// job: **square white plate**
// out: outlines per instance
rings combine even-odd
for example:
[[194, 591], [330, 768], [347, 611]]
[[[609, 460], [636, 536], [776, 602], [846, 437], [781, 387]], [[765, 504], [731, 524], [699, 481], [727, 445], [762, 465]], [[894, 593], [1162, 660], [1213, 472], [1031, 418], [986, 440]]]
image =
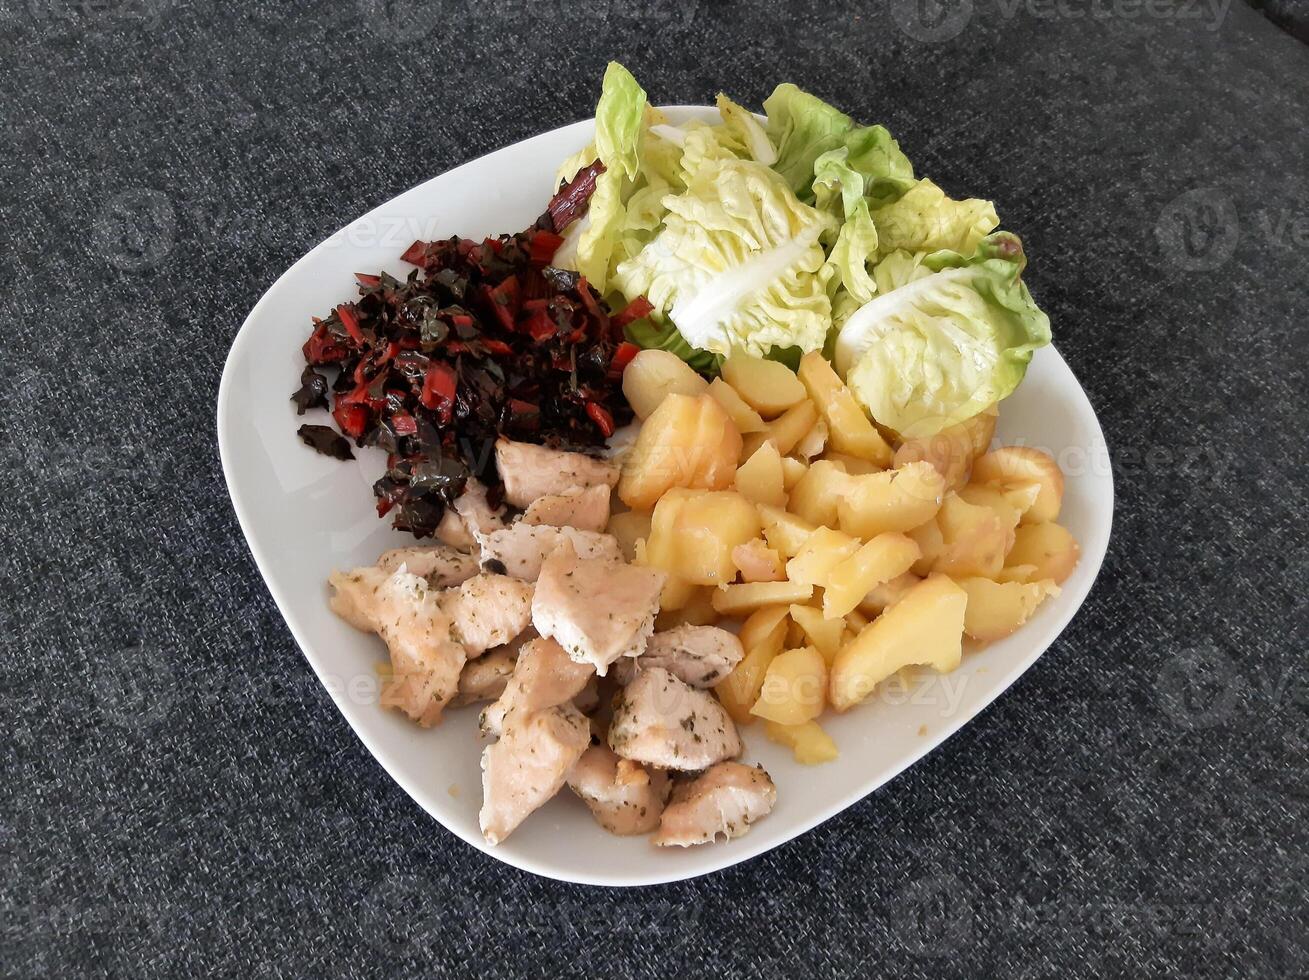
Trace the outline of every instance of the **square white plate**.
[[[520, 230], [538, 218], [551, 194], [555, 167], [590, 140], [594, 123], [588, 120], [535, 137], [438, 176], [379, 207], [322, 243], [283, 274], [252, 310], [233, 344], [220, 385], [217, 422], [222, 463], [236, 514], [269, 590], [308, 661], [366, 747], [409, 795], [448, 830], [496, 858], [537, 874], [582, 883], [633, 886], [685, 879], [734, 864], [790, 840], [859, 800], [919, 759], [970, 720], [1034, 663], [1066, 626], [1091, 590], [1111, 533], [1113, 487], [1107, 451], [1094, 411], [1069, 368], [1052, 347], [1038, 352], [1019, 391], [1002, 405], [998, 442], [1042, 447], [1056, 456], [1068, 477], [1061, 520], [1081, 543], [1082, 559], [1058, 598], [1046, 602], [1018, 634], [970, 656], [954, 675], [922, 677], [907, 689], [885, 684], [868, 702], [847, 714], [822, 719], [842, 752], [838, 761], [816, 767], [799, 766], [754, 725], [744, 730], [747, 760], [765, 765], [778, 785], [778, 806], [742, 839], [697, 848], [658, 850], [643, 838], [616, 838], [599, 828], [582, 802], [566, 791], [535, 814], [505, 843], [490, 849], [479, 834], [480, 776], [476, 709], [452, 710], [443, 724], [427, 732], [377, 704], [379, 682], [374, 667], [386, 656], [379, 640], [352, 630], [328, 610], [328, 571], [372, 563], [384, 549], [412, 541], [375, 516], [371, 485], [385, 466], [380, 452], [360, 451], [356, 461], [342, 464], [303, 447], [295, 432], [302, 421], [328, 422], [325, 411], [298, 418], [289, 399], [303, 366], [300, 349], [310, 330], [310, 318], [357, 296], [353, 273], [386, 269], [402, 277], [409, 269], [398, 257], [413, 240], [453, 236], [478, 237]], [[674, 122], [718, 116], [711, 107], [668, 108]]]

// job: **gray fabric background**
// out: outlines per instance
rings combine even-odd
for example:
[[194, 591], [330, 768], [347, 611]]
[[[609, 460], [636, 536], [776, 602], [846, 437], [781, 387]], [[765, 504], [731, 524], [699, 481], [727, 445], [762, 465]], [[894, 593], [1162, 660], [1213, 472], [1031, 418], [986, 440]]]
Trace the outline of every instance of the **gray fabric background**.
[[[0, 31], [1, 156], [0, 425], [0, 685], [4, 728], [0, 796], [0, 973], [6, 976], [653, 975], [722, 973], [990, 977], [1307, 975], [1306, 714], [1306, 342], [1309, 338], [1309, 48], [1242, 3], [996, 0], [799, 5], [756, 2], [495, 0], [221, 3], [211, 0], [5, 0]], [[1119, 499], [1114, 542], [1095, 592], [1065, 636], [988, 712], [916, 768], [821, 828], [747, 865], [679, 886], [605, 893], [535, 879], [478, 855], [427, 818], [368, 756], [311, 676], [257, 575], [224, 494], [212, 414], [223, 358], [246, 312], [285, 267], [332, 231], [410, 185], [484, 152], [589, 114], [607, 58], [626, 61], [658, 102], [705, 102], [721, 87], [755, 105], [782, 79], [816, 90], [862, 119], [889, 125], [919, 168], [955, 192], [990, 196], [1033, 256], [1028, 278], [1099, 413], [1113, 452]]]

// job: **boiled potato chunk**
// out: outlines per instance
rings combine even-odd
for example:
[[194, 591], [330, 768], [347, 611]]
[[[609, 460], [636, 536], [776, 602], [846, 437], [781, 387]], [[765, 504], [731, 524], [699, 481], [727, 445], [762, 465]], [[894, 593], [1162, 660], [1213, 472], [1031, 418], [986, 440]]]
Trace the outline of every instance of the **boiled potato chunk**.
[[801, 360], [798, 376], [813, 403], [817, 406], [828, 425], [830, 443], [835, 450], [853, 456], [868, 460], [883, 468], [891, 465], [893, 454], [890, 446], [874, 426], [852, 394], [820, 351], [808, 352]]
[[1005, 489], [992, 484], [970, 483], [957, 491], [960, 498], [975, 505], [988, 507], [994, 511], [1000, 519], [1003, 526], [1011, 530], [1017, 527], [1022, 517], [1035, 503], [1039, 495], [1040, 489], [1036, 484], [1010, 489]]
[[968, 598], [964, 622], [964, 632], [974, 639], [985, 642], [995, 641], [1010, 635], [1027, 622], [1037, 607], [1047, 596], [1058, 594], [1060, 588], [1049, 580], [1032, 583], [998, 583], [986, 578], [963, 578], [956, 583], [967, 593]]
[[729, 675], [714, 686], [715, 694], [734, 721], [739, 725], [749, 724], [754, 718], [751, 709], [758, 700], [767, 670], [772, 661], [782, 652], [786, 621], [782, 620], [780, 629], [769, 635], [757, 645], [745, 647], [745, 655]]
[[836, 464], [829, 461], [820, 460], [811, 464], [808, 470], [790, 491], [789, 506], [791, 511], [813, 525], [836, 526], [840, 501], [849, 493], [855, 481]]
[[871, 589], [859, 604], [858, 610], [868, 617], [875, 617], [903, 598], [905, 594], [922, 580], [922, 577], [911, 571], [898, 576]]
[[708, 391], [709, 383], [680, 358], [665, 350], [649, 349], [638, 352], [623, 371], [622, 388], [625, 396], [639, 419], [646, 419], [654, 412], [668, 394], [698, 396]]
[[780, 554], [769, 547], [764, 539], [756, 538], [748, 542], [736, 546], [732, 552], [732, 558], [744, 582], [773, 582], [786, 580], [785, 564]]
[[661, 611], [657, 617], [655, 627], [657, 631], [669, 630], [682, 625], [704, 626], [717, 624], [722, 618], [712, 606], [713, 587], [692, 587], [690, 595], [679, 609]]
[[964, 422], [951, 426], [932, 436], [908, 440], [897, 449], [893, 464], [898, 467], [914, 461], [928, 461], [943, 475], [947, 490], [956, 490], [965, 484], [976, 458], [987, 449], [993, 435], [997, 417], [995, 406]]
[[858, 541], [838, 531], [825, 527], [819, 527], [811, 535], [797, 554], [786, 563], [787, 577], [793, 582], [822, 587], [827, 585], [828, 579], [833, 569], [859, 549]]
[[818, 411], [812, 403], [806, 399], [789, 408], [785, 413], [768, 425], [768, 437], [776, 446], [779, 452], [785, 455], [792, 453], [802, 441], [808, 438], [818, 422]]
[[824, 580], [823, 613], [828, 619], [837, 621], [857, 608], [871, 590], [909, 571], [911, 567], [921, 556], [918, 545], [904, 534], [892, 532], [875, 537], [831, 569]]
[[743, 400], [736, 390], [721, 378], [717, 378], [708, 386], [708, 394], [718, 402], [732, 419], [738, 430], [743, 435], [765, 431], [766, 424], [760, 415]]
[[943, 477], [930, 463], [914, 462], [895, 470], [849, 478], [836, 502], [837, 516], [840, 529], [854, 536], [867, 539], [886, 532], [906, 532], [929, 521], [939, 510], [945, 490]]
[[646, 547], [646, 560], [649, 565], [662, 569], [690, 583], [698, 585], [717, 585], [734, 581], [738, 570], [733, 558], [733, 549], [759, 536], [761, 529], [760, 519], [754, 505], [736, 491], [694, 491], [678, 488], [669, 491], [659, 502], [652, 518], [652, 531]]
[[846, 627], [843, 633], [842, 647], [846, 642], [845, 637], [850, 635], [851, 639], [869, 625], [871, 621], [869, 617], [862, 613], [859, 609], [855, 609], [846, 615], [842, 621]]
[[660, 612], [678, 611], [686, 608], [693, 600], [698, 588], [695, 584], [684, 579], [672, 573], [668, 573], [660, 597]]
[[771, 441], [765, 441], [746, 462], [738, 468], [735, 480], [736, 490], [755, 503], [782, 507], [786, 506], [787, 496], [784, 484], [782, 457], [777, 448]]
[[945, 499], [936, 519], [945, 545], [934, 563], [934, 571], [958, 577], [980, 576], [993, 578], [1004, 566], [1006, 553], [1010, 550], [1014, 537], [1013, 529], [1004, 525], [995, 511], [988, 507], [971, 504], [952, 492]]
[[764, 535], [770, 547], [789, 558], [798, 554], [810, 536], [817, 529], [815, 525], [787, 511], [761, 504], [759, 511], [764, 529]]
[[760, 608], [748, 616], [741, 626], [738, 637], [744, 649], [750, 650], [764, 642], [776, 639], [779, 652], [786, 633], [789, 605], [777, 605]]
[[766, 672], [758, 699], [751, 709], [752, 714], [780, 724], [794, 725], [809, 721], [819, 716], [825, 707], [828, 681], [828, 669], [826, 661], [814, 646], [785, 651], [771, 660]]
[[956, 669], [961, 661], [964, 620], [968, 598], [967, 593], [946, 576], [934, 575], [914, 587], [897, 603], [886, 611], [837, 654], [831, 672], [829, 690], [831, 703], [839, 711], [844, 711], [868, 697], [878, 684], [908, 665], [928, 665], [942, 673]]
[[915, 562], [911, 570], [913, 574], [921, 578], [931, 574], [937, 560], [945, 549], [944, 540], [938, 521], [934, 518], [917, 527], [905, 532], [919, 547], [922, 557]]
[[1005, 561], [1008, 567], [1032, 566], [1031, 580], [1049, 579], [1061, 585], [1072, 572], [1079, 558], [1080, 550], [1077, 542], [1066, 529], [1055, 523], [1021, 525], [1016, 531], [1014, 543]]
[[839, 754], [835, 743], [816, 721], [811, 720], [798, 725], [784, 725], [771, 721], [765, 723], [765, 733], [770, 740], [791, 749], [796, 762], [806, 765], [816, 765], [835, 760]]
[[809, 643], [813, 645], [830, 665], [839, 649], [845, 625], [844, 621], [825, 618], [821, 610], [813, 606], [794, 605], [790, 607], [790, 617], [802, 630]]
[[716, 590], [713, 599], [714, 608], [723, 616], [738, 616], [753, 612], [761, 607], [779, 604], [804, 603], [813, 595], [813, 585], [785, 581], [781, 582], [751, 583], [727, 585]]
[[784, 489], [789, 492], [795, 485], [807, 472], [808, 466], [805, 462], [785, 455], [782, 459]]
[[989, 483], [1008, 488], [1014, 488], [1035, 485], [1039, 487], [1037, 499], [1024, 515], [1024, 523], [1035, 524], [1053, 522], [1059, 517], [1064, 490], [1064, 477], [1055, 460], [1047, 453], [1028, 447], [1001, 447], [977, 459], [973, 468], [973, 481], [980, 483]]
[[845, 472], [852, 475], [863, 475], [880, 472], [884, 469], [871, 461], [829, 450], [823, 454], [823, 459], [836, 465]]
[[829, 432], [827, 424], [820, 419], [813, 426], [805, 436], [795, 444], [791, 452], [795, 456], [808, 462], [822, 453], [828, 440]]
[[721, 370], [722, 377], [742, 398], [748, 405], [765, 418], [774, 418], [804, 400], [806, 396], [805, 388], [790, 369], [779, 362], [754, 357], [740, 353], [735, 353], [723, 362]]
[[635, 560], [636, 550], [636, 542], [648, 538], [651, 532], [652, 514], [641, 511], [628, 511], [610, 516], [607, 532], [616, 538], [626, 559], [630, 562]]
[[670, 393], [641, 426], [636, 442], [625, 463], [618, 487], [619, 498], [632, 510], [650, 510], [669, 489], [679, 487], [717, 490], [729, 488], [734, 481], [742, 444], [742, 437], [721, 405], [707, 394], [695, 397]]

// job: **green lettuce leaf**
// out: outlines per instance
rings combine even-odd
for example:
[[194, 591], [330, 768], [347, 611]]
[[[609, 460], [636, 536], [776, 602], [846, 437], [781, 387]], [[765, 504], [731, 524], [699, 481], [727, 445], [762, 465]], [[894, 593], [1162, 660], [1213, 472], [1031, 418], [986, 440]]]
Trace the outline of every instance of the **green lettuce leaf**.
[[854, 126], [852, 119], [832, 106], [792, 84], [788, 83], [778, 86], [764, 104], [768, 122], [766, 132], [778, 155], [773, 167], [784, 179], [794, 193], [805, 201], [813, 200], [814, 163], [821, 155], [843, 144], [843, 138]]
[[[1004, 232], [986, 237], [970, 256], [944, 250], [927, 255], [920, 265], [929, 272], [879, 294], [847, 318], [834, 346], [835, 365], [857, 398], [877, 421], [908, 438], [926, 437], [969, 418], [1012, 393], [1022, 379], [1035, 349], [1050, 343], [1049, 319], [1036, 305], [1020, 277], [1026, 262], [1019, 238]], [[896, 277], [916, 275], [914, 259], [897, 259]]]
[[702, 374], [710, 375], [718, 373], [723, 358], [710, 352], [697, 350], [689, 345], [675, 326], [664, 317], [655, 314], [629, 324], [625, 329], [626, 336], [632, 342], [644, 349], [659, 349], [671, 352]]
[[957, 201], [950, 198], [928, 178], [916, 182], [894, 201], [872, 209], [872, 217], [878, 229], [880, 249], [883, 255], [900, 248], [911, 252], [949, 250], [969, 256], [984, 238], [998, 227], [999, 221], [993, 205], [990, 201], [972, 199]]
[[794, 347], [804, 351], [821, 348], [831, 325], [831, 306], [827, 286], [831, 273], [819, 238], [831, 225], [831, 219], [799, 201], [777, 173], [756, 161], [728, 157], [706, 159], [687, 178], [686, 192], [663, 200], [668, 210], [662, 230], [639, 254], [617, 267], [617, 283], [626, 297], [645, 295], [661, 316], [673, 322], [692, 349], [724, 355], [738, 348], [761, 357], [774, 348]]

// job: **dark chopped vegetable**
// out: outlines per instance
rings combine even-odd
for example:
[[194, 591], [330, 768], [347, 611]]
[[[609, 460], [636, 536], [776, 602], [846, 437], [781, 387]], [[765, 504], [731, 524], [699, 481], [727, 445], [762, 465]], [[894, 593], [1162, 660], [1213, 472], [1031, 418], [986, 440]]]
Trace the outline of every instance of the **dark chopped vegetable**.
[[[632, 421], [633, 413], [621, 394], [621, 372], [638, 349], [624, 340], [624, 327], [651, 312], [644, 298], [613, 314], [582, 275], [549, 266], [563, 240], [557, 232], [584, 212], [603, 166], [598, 161], [562, 188], [533, 227], [519, 234], [480, 241], [456, 238], [412, 244], [402, 257], [417, 268], [402, 281], [386, 273], [357, 275], [360, 299], [340, 306], [315, 324], [302, 350], [308, 365], [294, 398], [299, 408], [326, 407], [328, 388], [332, 393], [332, 414], [341, 431], [361, 446], [375, 446], [389, 453], [387, 473], [374, 487], [380, 517], [392, 512], [396, 527], [429, 537], [472, 475], [486, 484], [495, 503], [503, 487], [495, 470], [494, 442], [498, 436], [575, 451], [598, 450], [617, 427]], [[340, 448], [314, 429], [332, 434], [348, 454], [348, 444], [325, 426], [304, 426], [300, 435], [313, 447], [334, 456]], [[339, 374], [331, 384], [313, 366], [336, 368]]]
[[326, 377], [316, 372], [311, 364], [306, 366], [301, 376], [301, 387], [290, 398], [297, 404], [297, 415], [303, 415], [310, 408], [328, 408], [328, 383]]
[[355, 458], [351, 450], [349, 442], [329, 426], [309, 424], [299, 426], [298, 435], [305, 444], [322, 454], [342, 460], [350, 460]]

